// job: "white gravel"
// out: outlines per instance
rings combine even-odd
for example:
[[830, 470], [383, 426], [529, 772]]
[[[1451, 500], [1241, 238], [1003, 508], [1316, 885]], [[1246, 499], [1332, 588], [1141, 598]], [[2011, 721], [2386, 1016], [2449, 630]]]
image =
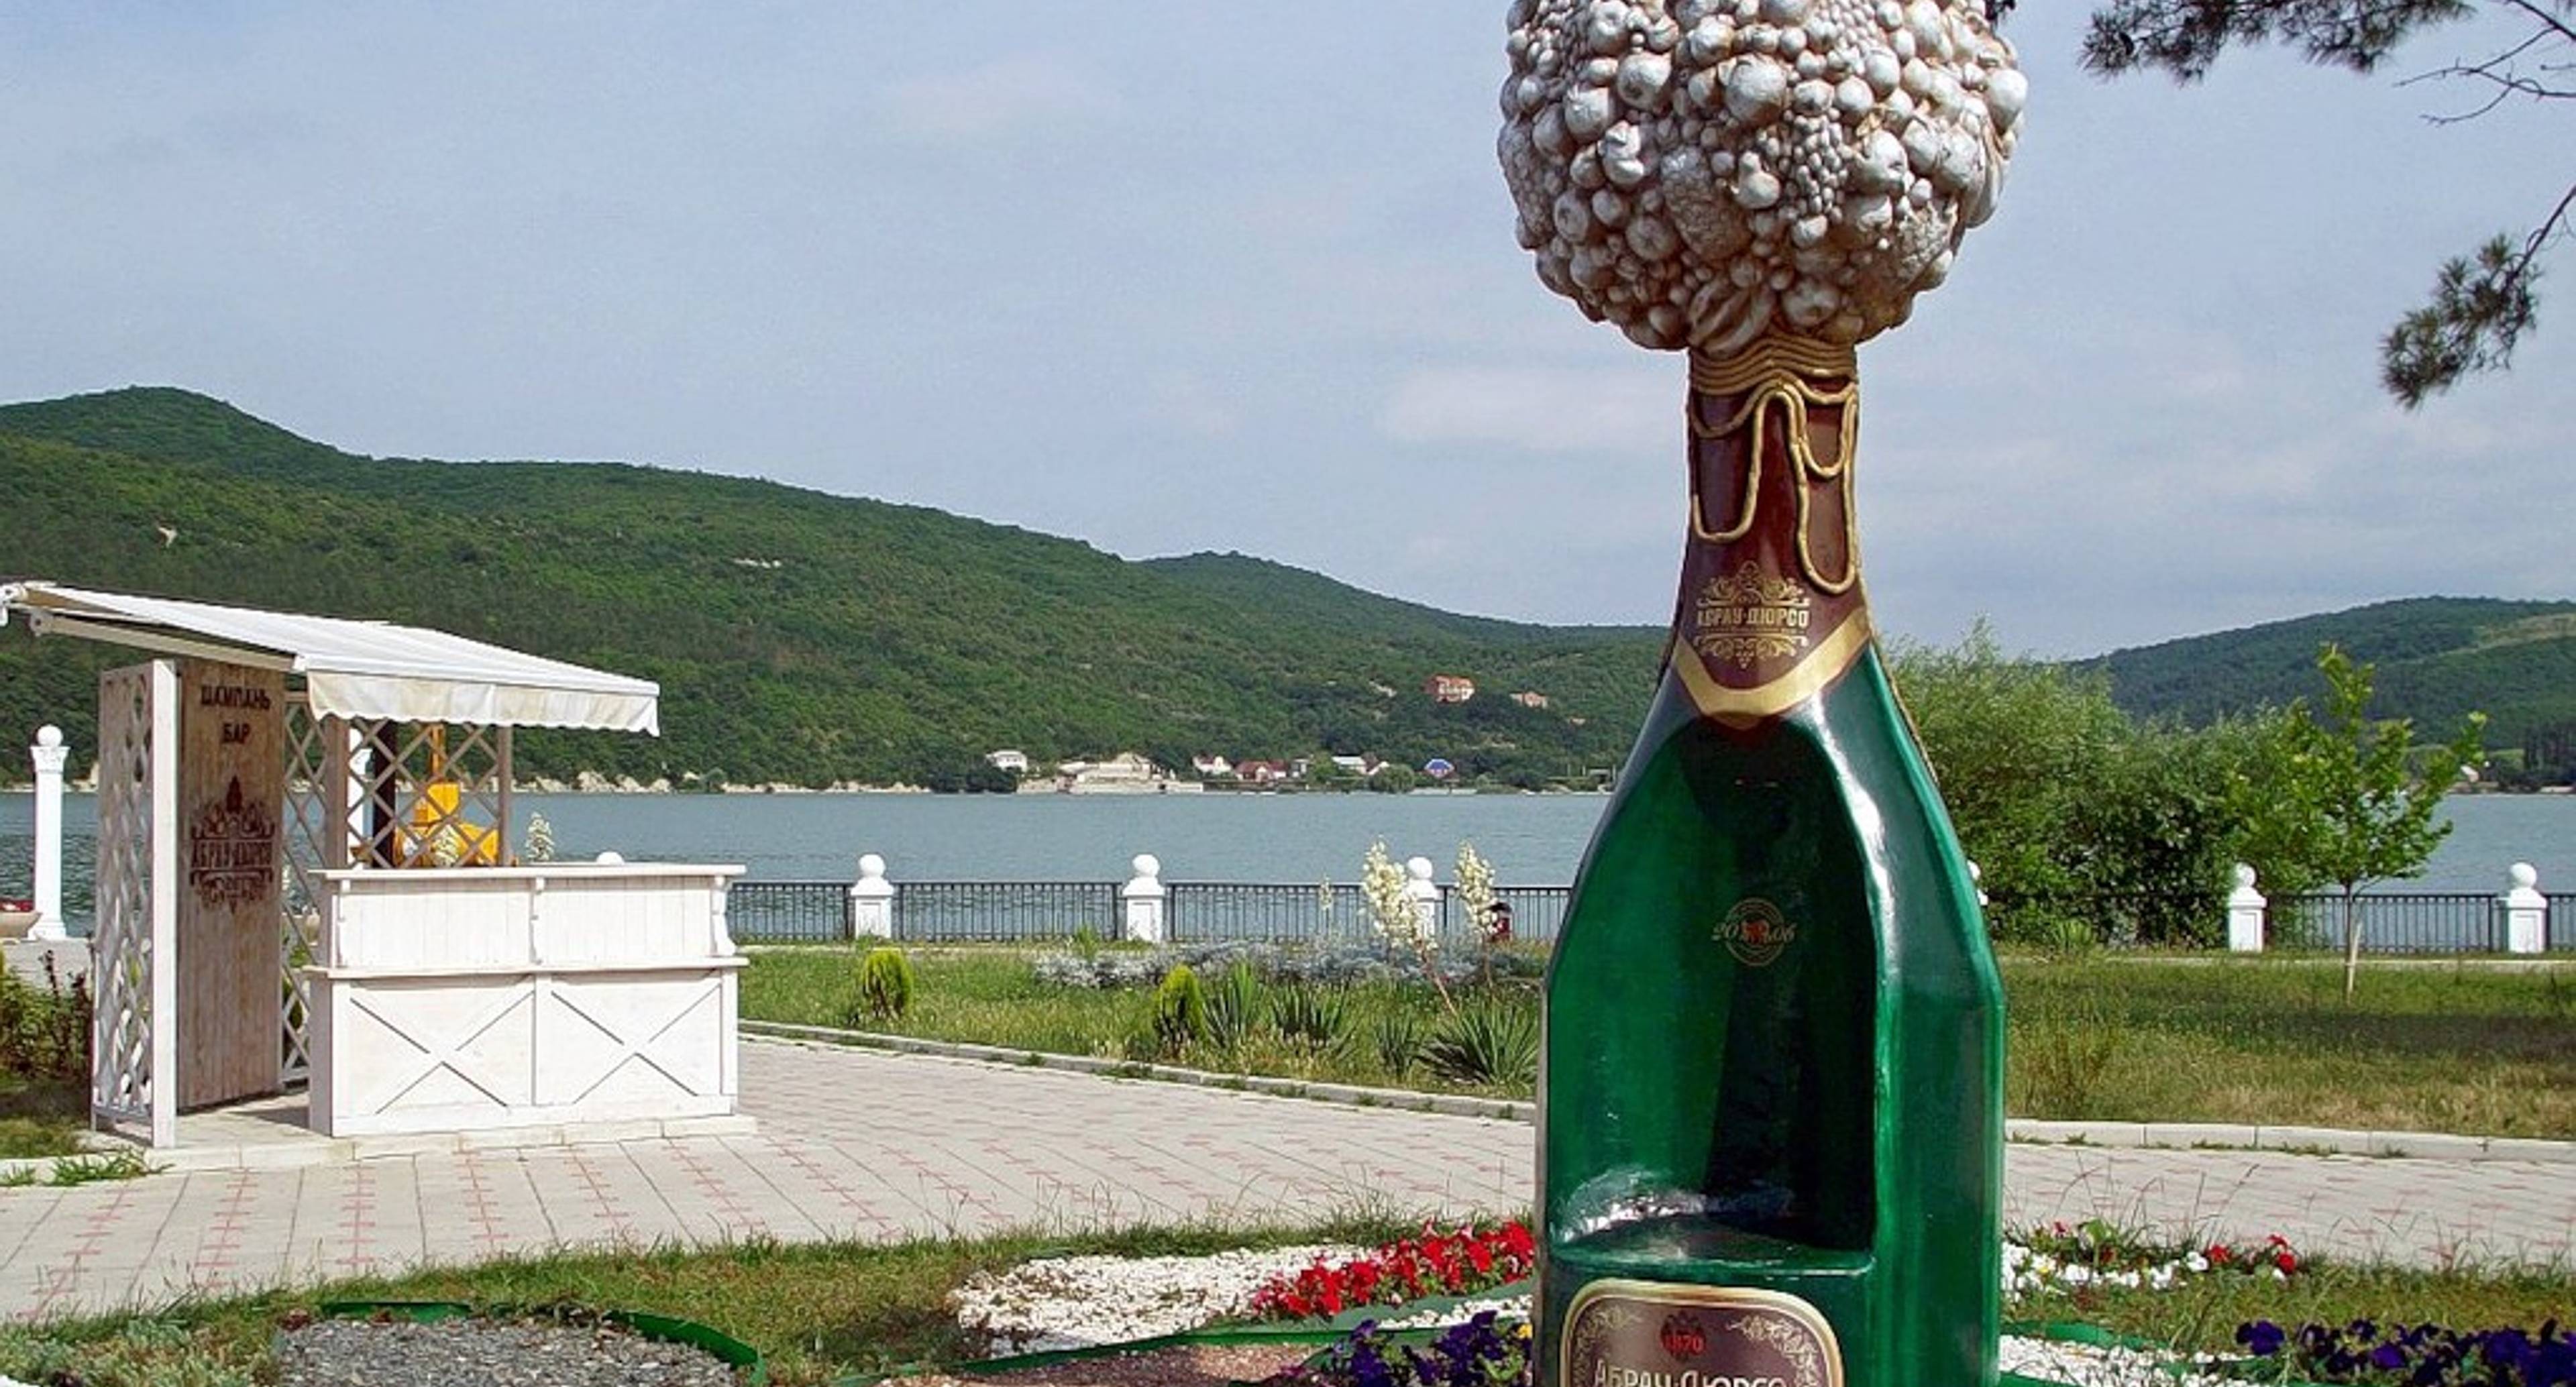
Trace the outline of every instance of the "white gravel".
[[1308, 1245], [1196, 1257], [1121, 1258], [1094, 1256], [1043, 1259], [1025, 1263], [1005, 1274], [976, 1276], [954, 1293], [951, 1302], [962, 1327], [990, 1334], [1002, 1352], [1035, 1352], [1132, 1341], [1196, 1329], [1213, 1322], [1248, 1315], [1251, 1295], [1274, 1276], [1295, 1272], [1321, 1261], [1341, 1261], [1366, 1253], [1365, 1247]]

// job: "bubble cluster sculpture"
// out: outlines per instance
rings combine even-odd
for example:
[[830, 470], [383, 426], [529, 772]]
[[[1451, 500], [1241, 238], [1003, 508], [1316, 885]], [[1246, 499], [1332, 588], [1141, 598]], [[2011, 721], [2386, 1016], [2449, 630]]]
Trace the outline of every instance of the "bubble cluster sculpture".
[[2028, 91], [2011, 46], [1995, 34], [1980, 0], [1518, 0], [1512, 8], [1499, 154], [1518, 208], [1518, 237], [1549, 287], [1644, 346], [1730, 357], [1767, 332], [1855, 345], [1905, 320], [1915, 297], [1945, 280], [1964, 232], [1991, 216]]

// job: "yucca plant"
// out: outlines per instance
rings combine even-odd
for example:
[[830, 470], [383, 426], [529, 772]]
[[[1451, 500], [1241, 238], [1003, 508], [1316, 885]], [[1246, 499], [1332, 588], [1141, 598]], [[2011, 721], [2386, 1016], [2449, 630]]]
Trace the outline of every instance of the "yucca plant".
[[1384, 1071], [1391, 1077], [1400, 1079], [1408, 1073], [1419, 1057], [1422, 1035], [1419, 1019], [1413, 1012], [1398, 1005], [1380, 1014], [1375, 1026], [1374, 1037], [1376, 1052]]
[[1206, 1033], [1211, 1044], [1228, 1053], [1237, 1050], [1258, 1020], [1261, 997], [1258, 975], [1248, 961], [1238, 959], [1206, 993]]
[[899, 1018], [908, 1011], [915, 988], [914, 973], [908, 960], [901, 950], [888, 946], [873, 947], [863, 958], [859, 972], [859, 1012], [867, 1020], [882, 1022]]
[[1185, 964], [1176, 964], [1167, 971], [1156, 990], [1153, 1020], [1155, 1032], [1165, 1052], [1174, 1053], [1207, 1036], [1209, 1029], [1208, 1005], [1204, 990], [1194, 970]]
[[1277, 987], [1271, 995], [1270, 1020], [1284, 1041], [1318, 1054], [1338, 1048], [1347, 1036], [1348, 1014], [1346, 1000], [1336, 992], [1307, 983], [1293, 983]]
[[1540, 1041], [1539, 1021], [1535, 1009], [1486, 993], [1438, 1019], [1422, 1049], [1421, 1060], [1436, 1076], [1454, 1083], [1517, 1090], [1535, 1085]]

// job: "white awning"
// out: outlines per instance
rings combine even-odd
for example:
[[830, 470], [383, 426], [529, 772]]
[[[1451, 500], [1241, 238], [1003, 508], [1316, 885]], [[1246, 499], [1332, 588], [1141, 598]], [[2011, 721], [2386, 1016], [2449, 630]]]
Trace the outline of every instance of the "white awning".
[[310, 705], [317, 714], [410, 722], [549, 727], [659, 733], [657, 684], [527, 654], [433, 630], [378, 622], [312, 616], [151, 597], [90, 591], [37, 582], [0, 585], [0, 623], [13, 610], [26, 613], [35, 633], [73, 636], [145, 649], [287, 670], [303, 677]]

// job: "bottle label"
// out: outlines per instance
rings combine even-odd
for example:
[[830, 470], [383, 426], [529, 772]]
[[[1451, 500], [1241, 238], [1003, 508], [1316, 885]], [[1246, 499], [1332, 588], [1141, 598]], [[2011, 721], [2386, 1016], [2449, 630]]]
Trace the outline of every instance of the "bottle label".
[[1852, 466], [1859, 414], [1853, 352], [1794, 339], [1768, 339], [1724, 362], [1694, 358], [1689, 410], [1692, 494], [1690, 536], [1669, 658], [1701, 714], [1739, 724], [1773, 718], [1814, 696], [1856, 660], [1872, 635], [1861, 588], [1852, 502]]
[[1799, 931], [1771, 901], [1758, 897], [1747, 897], [1729, 910], [1712, 932], [1713, 941], [1721, 943], [1740, 964], [1752, 968], [1764, 968], [1776, 961], [1796, 941]]
[[1569, 1307], [1558, 1380], [1562, 1387], [1843, 1387], [1843, 1372], [1838, 1343], [1831, 1325], [1813, 1305], [1797, 1297], [1772, 1291], [1605, 1279], [1586, 1286]]

